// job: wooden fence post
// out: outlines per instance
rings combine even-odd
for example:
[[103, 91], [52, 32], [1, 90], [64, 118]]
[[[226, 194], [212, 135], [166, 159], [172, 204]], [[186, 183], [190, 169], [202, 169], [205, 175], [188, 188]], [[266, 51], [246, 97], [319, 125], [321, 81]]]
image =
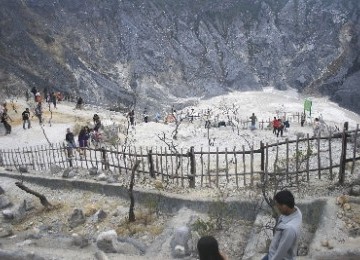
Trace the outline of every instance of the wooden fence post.
[[194, 149], [193, 145], [190, 149], [189, 155], [190, 159], [190, 169], [189, 184], [190, 188], [195, 188], [195, 184], [196, 166], [194, 150]]
[[150, 176], [155, 179], [156, 178], [154, 170], [154, 167], [152, 155], [152, 151], [151, 148], [148, 152], [148, 156], [147, 154], [149, 166]]
[[67, 158], [69, 163], [69, 167], [73, 167], [72, 156], [73, 158], [73, 153], [72, 148], [68, 146], [67, 148], [64, 143], [63, 147], [64, 145], [64, 151], [66, 148], [67, 154]]
[[262, 141], [260, 141], [261, 158], [261, 171], [264, 171], [264, 162], [265, 158], [264, 153], [264, 145]]
[[105, 170], [108, 170], [109, 168], [109, 162], [107, 161], [106, 150], [104, 147], [102, 149], [101, 147], [102, 159], [102, 163]]
[[261, 158], [261, 164], [260, 168], [261, 166], [262, 176], [262, 183], [264, 180], [264, 170], [265, 166], [264, 168], [265, 162], [264, 164], [265, 159], [264, 146], [263, 142], [261, 140], [260, 142]]
[[342, 136], [342, 148], [340, 160], [339, 179], [339, 183], [342, 184], [344, 183], [345, 179], [345, 173], [346, 159], [347, 141], [347, 135], [346, 131], [348, 130], [348, 122], [345, 122], [344, 125]]

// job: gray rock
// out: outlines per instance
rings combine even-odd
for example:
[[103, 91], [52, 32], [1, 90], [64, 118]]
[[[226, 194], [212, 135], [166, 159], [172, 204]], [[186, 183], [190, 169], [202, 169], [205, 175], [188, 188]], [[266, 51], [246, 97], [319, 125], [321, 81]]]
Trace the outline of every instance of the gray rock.
[[0, 187], [0, 195], [5, 194], [5, 192], [1, 186]]
[[68, 220], [68, 221], [70, 228], [74, 228], [80, 225], [85, 223], [85, 217], [82, 210], [80, 209], [74, 209], [73, 213], [71, 215]]
[[14, 218], [14, 214], [13, 210], [5, 209], [7, 210], [3, 210], [2, 213], [4, 217], [5, 220], [13, 220]]
[[14, 220], [19, 221], [23, 219], [26, 215], [26, 204], [24, 200], [21, 204], [12, 209], [7, 209], [2, 211], [2, 213], [4, 217], [5, 220]]
[[108, 258], [104, 252], [102, 251], [97, 251], [94, 256], [95, 256], [96, 260], [108, 260]]
[[129, 237], [119, 237], [118, 240], [119, 242], [126, 243], [133, 245], [135, 248], [139, 250], [141, 254], [143, 254], [145, 253], [147, 249], [147, 245], [140, 241], [136, 239]]
[[12, 205], [12, 204], [8, 198], [5, 194], [1, 194], [3, 195], [0, 195], [0, 209], [3, 209], [8, 207]]
[[350, 195], [355, 196], [360, 196], [360, 185], [354, 185], [356, 186], [352, 186], [350, 191]]
[[12, 236], [13, 234], [13, 230], [9, 227], [3, 227], [1, 228], [0, 229], [0, 238], [9, 237], [7, 236]]
[[109, 176], [106, 181], [108, 183], [115, 183], [119, 180], [115, 177], [117, 176]]
[[96, 244], [98, 248], [102, 251], [106, 253], [117, 253], [119, 249], [117, 241], [117, 234], [115, 230], [111, 230], [104, 232], [100, 233], [96, 240]]
[[103, 220], [107, 217], [107, 213], [103, 210], [102, 209], [98, 211], [94, 214], [95, 221], [96, 220], [98, 222], [102, 221]]
[[4, 250], [0, 249], [0, 259], [3, 260], [44, 260], [46, 259], [34, 253], [30, 253], [20, 250], [12, 251]]
[[25, 237], [25, 239], [40, 239], [42, 236], [40, 232], [40, 229], [38, 228], [34, 228], [30, 230], [29, 230]]
[[68, 169], [65, 169], [62, 175], [63, 178], [71, 178], [75, 177], [77, 173], [75, 169], [71, 168], [66, 168]]
[[75, 233], [73, 234], [72, 235], [72, 240], [71, 244], [75, 246], [77, 246], [81, 248], [87, 247], [89, 244], [89, 239], [85, 237]]
[[353, 228], [349, 230], [349, 234], [350, 236], [356, 238], [354, 237], [359, 237], [360, 235], [360, 228]]
[[29, 211], [35, 208], [33, 201], [29, 199], [24, 199], [24, 203], [23, 201], [25, 207], [25, 211]]
[[95, 167], [93, 167], [89, 169], [89, 175], [92, 176], [97, 176], [99, 173], [98, 169]]
[[52, 175], [56, 175], [60, 173], [62, 170], [62, 168], [60, 166], [53, 164], [51, 165], [50, 166], [50, 172]]
[[98, 181], [107, 181], [108, 177], [105, 173], [102, 172], [97, 178]]
[[129, 243], [123, 242], [119, 242], [117, 239], [117, 235], [114, 229], [109, 231], [103, 232], [97, 237], [96, 242], [97, 247], [102, 251], [106, 253], [120, 253], [126, 255], [139, 255], [140, 251], [133, 245]]
[[15, 220], [17, 220], [18, 221], [23, 219], [26, 215], [27, 203], [25, 199], [21, 204], [16, 207], [14, 211], [14, 216]]
[[171, 250], [173, 257], [180, 258], [185, 257], [191, 254], [190, 248], [189, 244], [191, 243], [191, 238], [192, 238], [190, 229], [186, 226], [181, 226], [183, 227], [177, 227], [175, 231], [172, 239], [170, 243]]
[[20, 166], [18, 170], [19, 170], [20, 173], [28, 173], [28, 168], [25, 166]]

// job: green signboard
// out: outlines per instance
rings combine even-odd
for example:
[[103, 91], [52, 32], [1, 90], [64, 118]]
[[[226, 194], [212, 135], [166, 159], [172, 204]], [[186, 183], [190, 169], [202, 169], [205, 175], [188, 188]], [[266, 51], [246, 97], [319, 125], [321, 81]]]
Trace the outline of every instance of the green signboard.
[[304, 104], [304, 111], [309, 111], [311, 116], [312, 101], [308, 99], [305, 99]]

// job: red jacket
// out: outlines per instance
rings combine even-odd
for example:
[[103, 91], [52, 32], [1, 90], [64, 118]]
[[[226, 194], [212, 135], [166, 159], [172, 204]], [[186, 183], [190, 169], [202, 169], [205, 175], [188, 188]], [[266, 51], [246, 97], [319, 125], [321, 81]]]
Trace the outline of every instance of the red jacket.
[[275, 121], [274, 119], [272, 123], [274, 128], [279, 128], [280, 127], [280, 123], [276, 118]]

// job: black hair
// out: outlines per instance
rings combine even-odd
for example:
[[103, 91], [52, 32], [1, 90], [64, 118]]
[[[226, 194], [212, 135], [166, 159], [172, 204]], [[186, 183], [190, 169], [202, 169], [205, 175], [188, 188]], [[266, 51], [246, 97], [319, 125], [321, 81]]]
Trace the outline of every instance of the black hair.
[[216, 239], [212, 236], [204, 236], [202, 237], [201, 237], [197, 244], [197, 250], [198, 248], [199, 256], [200, 260], [223, 260], [223, 258], [220, 253], [218, 243]]
[[286, 190], [282, 190], [275, 195], [274, 199], [277, 203], [281, 205], [285, 205], [292, 209], [295, 205], [295, 200], [293, 195], [290, 191]]

